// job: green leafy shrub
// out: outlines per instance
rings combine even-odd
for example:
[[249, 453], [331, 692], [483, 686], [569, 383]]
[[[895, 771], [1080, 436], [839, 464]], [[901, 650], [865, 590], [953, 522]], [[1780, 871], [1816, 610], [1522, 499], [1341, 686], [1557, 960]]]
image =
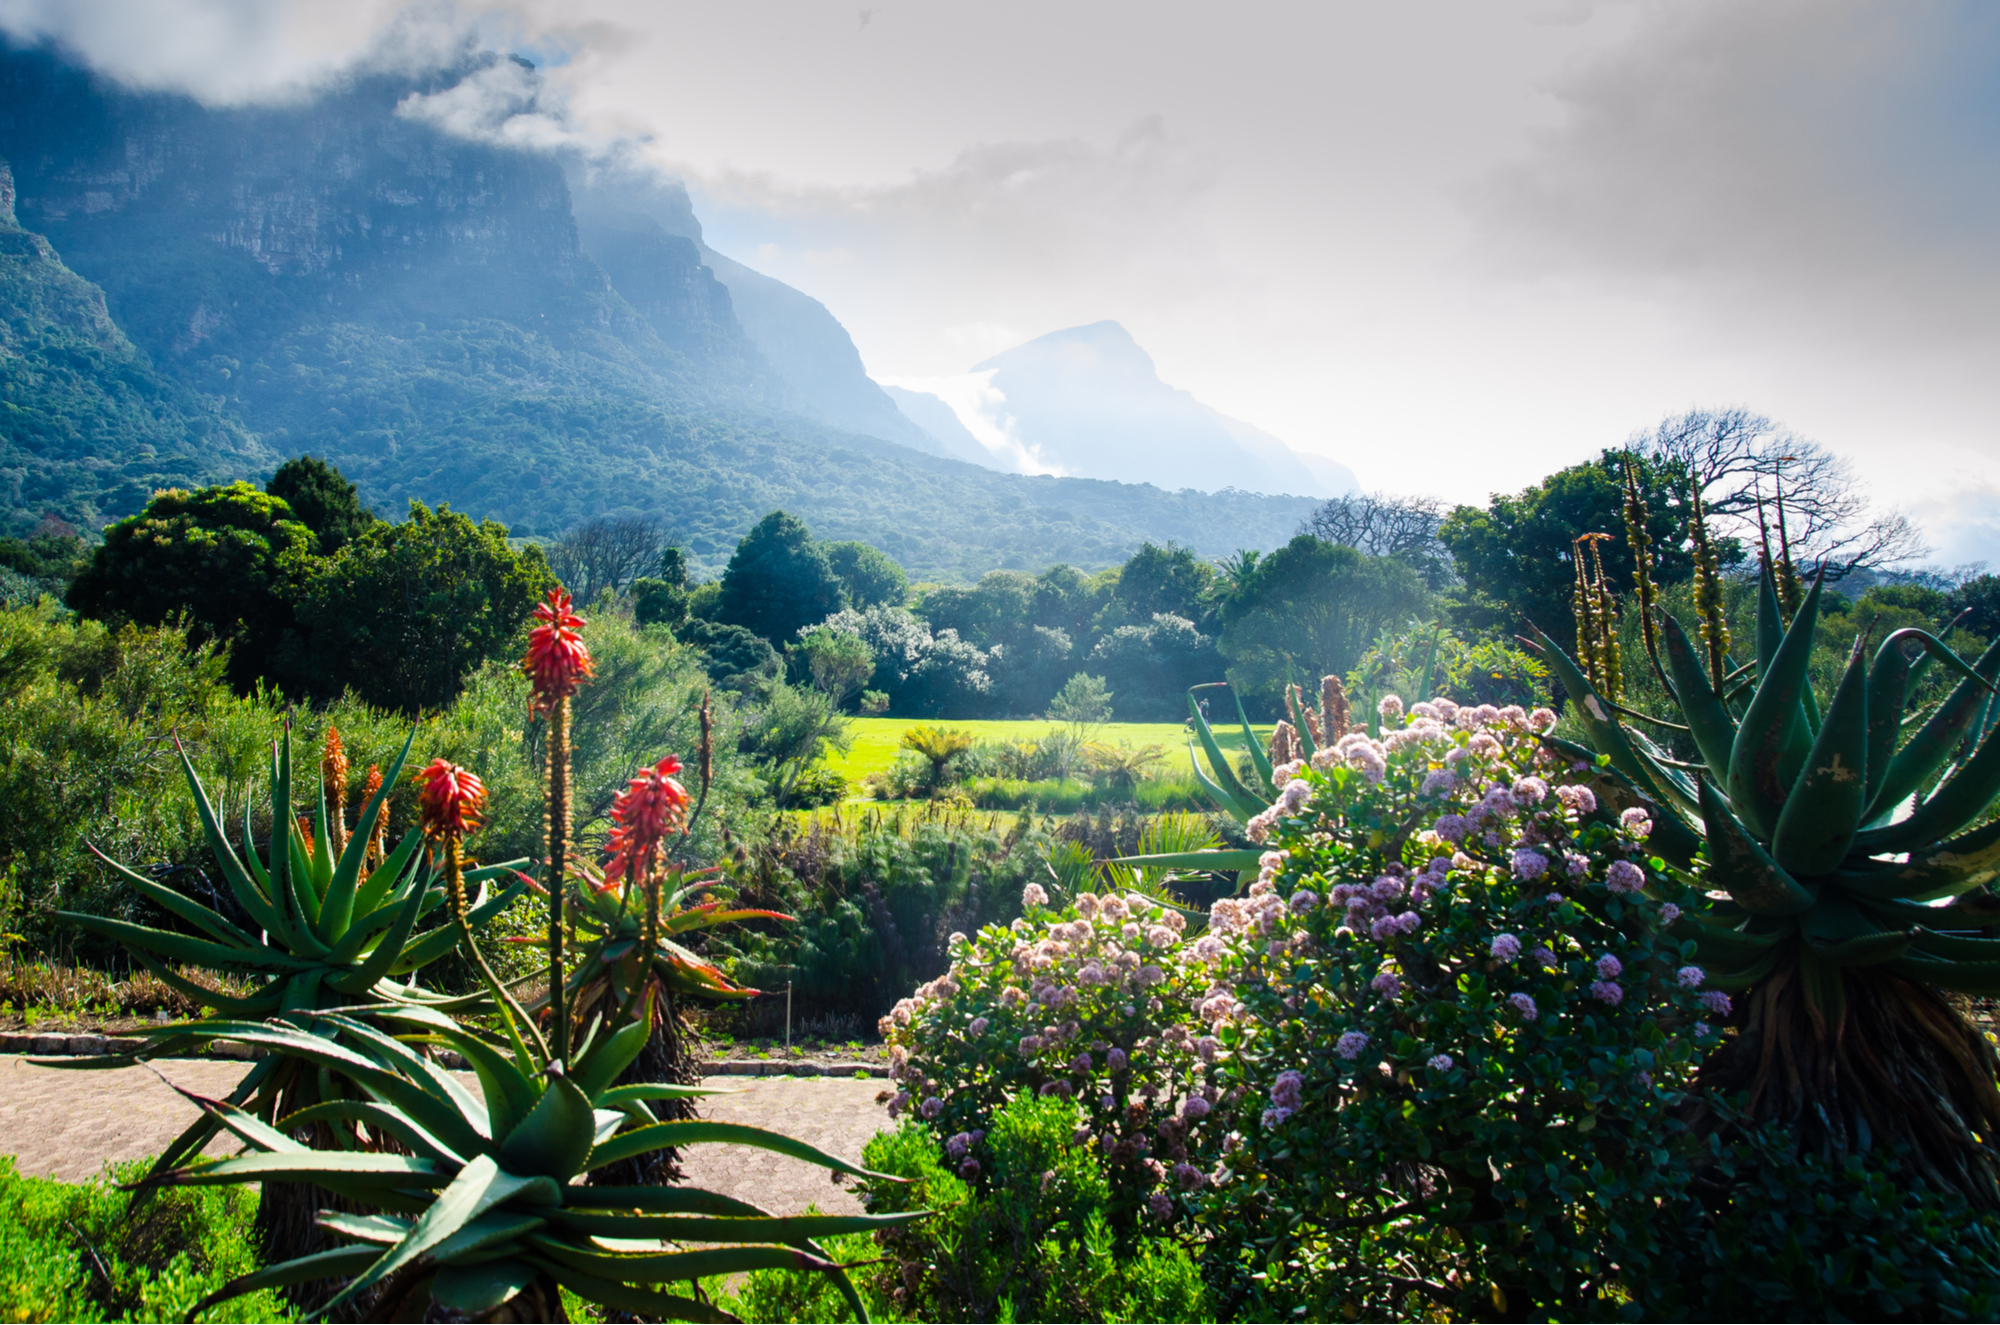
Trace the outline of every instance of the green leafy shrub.
[[[255, 1189], [184, 1190], [154, 1195], [135, 1211], [132, 1196], [104, 1179], [75, 1185], [18, 1175], [11, 1157], [0, 1157], [0, 1318], [15, 1321], [147, 1321], [185, 1319], [192, 1305], [221, 1284], [257, 1267], [251, 1229], [258, 1200]], [[274, 1321], [294, 1318], [278, 1294], [264, 1289], [203, 1316], [212, 1321]], [[117, 1181], [136, 1181], [148, 1167], [145, 1160], [118, 1167]]]
[[1104, 1173], [1076, 1137], [1084, 1118], [1068, 1099], [1020, 1096], [997, 1111], [979, 1138], [956, 1136], [940, 1145], [937, 1130], [913, 1123], [874, 1137], [864, 1151], [864, 1166], [907, 1181], [899, 1184], [865, 1180], [861, 1190], [872, 1214], [928, 1209], [932, 1218], [876, 1235], [895, 1260], [896, 1275], [886, 1296], [901, 1310], [922, 1319], [1052, 1321], [1192, 1321], [1212, 1319], [1196, 1263], [1181, 1245], [1160, 1236], [1117, 1236], [1111, 1216], [1112, 1198]]

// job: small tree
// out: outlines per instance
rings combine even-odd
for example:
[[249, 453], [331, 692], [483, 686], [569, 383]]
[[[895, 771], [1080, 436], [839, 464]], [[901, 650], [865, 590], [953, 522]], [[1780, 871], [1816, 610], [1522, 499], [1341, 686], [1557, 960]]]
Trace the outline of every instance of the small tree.
[[1112, 710], [1112, 694], [1103, 677], [1077, 673], [1069, 679], [1051, 702], [1047, 715], [1050, 720], [1080, 726], [1102, 724], [1110, 719]]
[[973, 742], [972, 734], [967, 730], [921, 724], [906, 731], [901, 738], [901, 746], [920, 755], [929, 762], [927, 785], [933, 794], [943, 785], [949, 760], [971, 749]]
[[332, 465], [308, 454], [283, 463], [265, 486], [268, 494], [284, 501], [297, 519], [315, 534], [321, 555], [332, 555], [378, 520], [373, 511], [362, 504], [357, 487]]
[[859, 541], [840, 541], [820, 545], [853, 606], [864, 609], [877, 605], [900, 607], [906, 603], [909, 591], [907, 575], [900, 565], [880, 550]]

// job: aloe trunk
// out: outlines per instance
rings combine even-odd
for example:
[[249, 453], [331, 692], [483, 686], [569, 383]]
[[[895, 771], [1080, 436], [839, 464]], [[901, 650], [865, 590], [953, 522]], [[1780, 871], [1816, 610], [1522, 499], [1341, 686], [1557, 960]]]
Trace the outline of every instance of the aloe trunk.
[[[1658, 616], [1666, 667], [1700, 763], [1683, 765], [1623, 724], [1574, 661], [1544, 635], [1526, 643], [1550, 663], [1569, 693], [1576, 718], [1615, 780], [1648, 803], [1656, 825], [1651, 845], [1713, 900], [1678, 921], [1674, 930], [1708, 971], [1711, 985], [1735, 993], [1732, 1033], [1702, 1068], [1703, 1085], [1740, 1097], [1752, 1121], [1779, 1121], [1818, 1154], [1903, 1151], [1913, 1172], [1990, 1210], [2000, 1207], [2000, 1058], [1950, 1002], [1949, 994], [2000, 995], [2000, 900], [1986, 887], [2000, 872], [2000, 823], [1988, 818], [2000, 784], [2000, 739], [1984, 730], [2000, 662], [2000, 642], [1971, 665], [1926, 631], [1897, 630], [1870, 657], [1860, 637], [1823, 715], [1806, 676], [1822, 592], [1816, 582], [1786, 628], [1769, 569], [1760, 582], [1757, 684], [1740, 710], [1711, 683], [1717, 669], [1664, 610]], [[1904, 737], [1911, 680], [1925, 657], [1958, 674], [1961, 683], [1913, 734]]]

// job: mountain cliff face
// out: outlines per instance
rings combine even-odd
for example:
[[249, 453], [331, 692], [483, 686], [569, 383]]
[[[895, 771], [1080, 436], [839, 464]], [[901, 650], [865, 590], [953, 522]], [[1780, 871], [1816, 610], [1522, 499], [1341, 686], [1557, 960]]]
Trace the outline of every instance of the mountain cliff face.
[[39, 49], [0, 49], [0, 157], [13, 163], [19, 224], [2, 233], [10, 326], [0, 377], [7, 409], [0, 444], [0, 523], [31, 521], [48, 510], [85, 525], [132, 511], [156, 485], [265, 475], [281, 456], [314, 453], [339, 464], [386, 513], [415, 498], [506, 521], [516, 534], [550, 536], [597, 514], [656, 516], [708, 570], [719, 567], [742, 532], [774, 506], [800, 514], [821, 537], [864, 539], [893, 553], [918, 577], [959, 579], [999, 565], [1109, 564], [1146, 539], [1177, 539], [1212, 555], [1283, 540], [1310, 504], [1245, 498], [1211, 507], [1147, 487], [1009, 477], [950, 460], [864, 376], [847, 335], [819, 304], [704, 249], [690, 211], [676, 230], [651, 210], [592, 196], [575, 207], [562, 163], [546, 155], [456, 136], [418, 111], [481, 64], [415, 77], [364, 77], [300, 104], [215, 110], [174, 95], [132, 92]]
[[158, 373], [111, 318], [102, 290], [70, 271], [47, 240], [17, 225], [13, 179], [6, 163], [0, 161], [0, 365], [5, 365], [6, 395], [0, 406], [0, 506], [16, 513], [16, 526], [32, 523], [41, 513], [55, 513], [88, 528], [138, 511], [156, 487], [202, 482], [277, 459], [207, 403]]

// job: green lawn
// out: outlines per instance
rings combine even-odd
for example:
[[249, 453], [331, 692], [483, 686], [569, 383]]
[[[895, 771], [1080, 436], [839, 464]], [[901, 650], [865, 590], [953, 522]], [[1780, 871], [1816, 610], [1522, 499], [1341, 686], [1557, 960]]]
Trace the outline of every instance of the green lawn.
[[[917, 724], [919, 720], [894, 718], [854, 718], [849, 721], [854, 743], [845, 755], [833, 751], [826, 760], [827, 766], [857, 786], [867, 775], [887, 769], [896, 759], [902, 734]], [[1187, 745], [1194, 737], [1183, 723], [1106, 723], [1092, 729], [1092, 740], [1136, 748], [1151, 744], [1163, 746], [1171, 756], [1165, 768], [1184, 771]], [[977, 741], [1038, 739], [1054, 725], [1044, 719], [1025, 720], [978, 720], [939, 722], [935, 725], [971, 731]], [[1241, 728], [1233, 724], [1226, 728], [1218, 726], [1215, 733], [1225, 751], [1242, 748]], [[1255, 728], [1260, 739], [1268, 739], [1270, 727]]]

